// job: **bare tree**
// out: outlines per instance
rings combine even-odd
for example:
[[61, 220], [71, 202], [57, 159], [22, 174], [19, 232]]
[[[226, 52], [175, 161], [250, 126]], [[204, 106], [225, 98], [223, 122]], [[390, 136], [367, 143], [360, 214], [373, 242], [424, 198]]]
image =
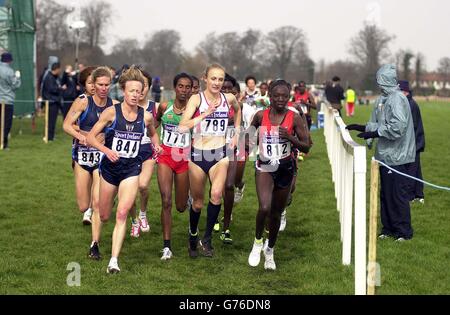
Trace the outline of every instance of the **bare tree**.
[[142, 50], [137, 39], [121, 39], [113, 46], [111, 54], [107, 58], [107, 64], [120, 67], [125, 64], [144, 64], [144, 59], [141, 52]]
[[308, 49], [304, 33], [301, 29], [291, 26], [283, 26], [269, 33], [265, 38], [266, 44], [266, 52], [265, 50], [266, 61], [272, 61], [275, 67], [276, 75], [280, 77], [285, 78], [288, 69], [292, 64], [295, 59], [300, 60], [306, 56], [307, 56]]
[[403, 50], [403, 49], [396, 53], [396, 61], [397, 69], [400, 69], [399, 74], [403, 80], [405, 80], [409, 81], [411, 78], [411, 69], [412, 59], [414, 59], [414, 57], [413, 53], [409, 50]]
[[365, 24], [363, 29], [359, 31], [357, 35], [351, 39], [350, 44], [349, 52], [354, 58], [357, 63], [361, 65], [361, 68], [364, 74], [363, 85], [365, 89], [374, 90], [377, 88], [375, 75], [381, 64], [389, 55], [389, 44], [395, 37], [390, 35], [385, 31], [381, 29], [376, 25], [369, 24]]
[[419, 53], [416, 54], [415, 71], [415, 76], [416, 86], [420, 91], [421, 85], [422, 76], [425, 71], [425, 58], [423, 54], [419, 52]]
[[52, 0], [38, 0], [36, 7], [36, 15], [37, 41], [38, 51], [42, 51], [48, 49], [59, 49], [68, 42], [68, 27], [65, 20], [70, 11], [69, 8]]
[[438, 73], [442, 75], [444, 79], [444, 90], [447, 86], [447, 85], [450, 81], [450, 58], [448, 57], [444, 57], [439, 60], [438, 69], [437, 68]]
[[153, 34], [146, 42], [142, 50], [142, 56], [145, 61], [146, 68], [151, 70], [152, 75], [161, 77], [162, 81], [166, 84], [172, 80], [174, 74], [179, 71], [184, 58], [181, 43], [181, 38], [178, 32], [173, 30], [162, 30]]
[[82, 15], [87, 25], [85, 32], [83, 32], [84, 40], [88, 43], [90, 47], [94, 47], [99, 46], [104, 42], [104, 32], [106, 27], [111, 20], [112, 13], [112, 9], [111, 4], [105, 1], [95, 1], [86, 6], [82, 8]]

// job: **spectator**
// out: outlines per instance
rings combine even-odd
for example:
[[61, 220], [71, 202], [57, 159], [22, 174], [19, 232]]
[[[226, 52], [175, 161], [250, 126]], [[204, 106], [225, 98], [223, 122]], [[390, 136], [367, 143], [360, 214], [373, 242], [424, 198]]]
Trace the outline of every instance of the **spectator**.
[[345, 100], [344, 91], [342, 87], [340, 85], [340, 78], [336, 76], [332, 79], [332, 83], [328, 85], [327, 86], [325, 90], [326, 97], [328, 101], [332, 106], [334, 109], [338, 110], [338, 111], [341, 117], [341, 113], [342, 105], [342, 101]]
[[73, 71], [73, 67], [71, 65], [67, 65], [62, 77], [61, 81], [61, 85], [62, 85], [64, 89], [62, 94], [63, 100], [62, 110], [64, 119], [65, 119], [70, 108], [72, 104], [79, 94], [79, 89], [77, 77], [77, 73]]
[[349, 86], [346, 92], [346, 109], [347, 117], [353, 117], [354, 115], [355, 106], [356, 100], [356, 92], [351, 88], [353, 87]]
[[160, 79], [161, 78], [157, 77], [153, 80], [152, 89], [152, 97], [154, 102], [156, 103], [160, 103], [161, 99], [161, 84]]
[[50, 68], [50, 72], [46, 75], [44, 77], [42, 84], [42, 97], [44, 101], [49, 101], [49, 116], [48, 137], [47, 141], [53, 141], [55, 137], [55, 131], [58, 114], [59, 110], [63, 113], [61, 99], [63, 88], [60, 83], [59, 77], [61, 73], [61, 67], [59, 62], [53, 63]]
[[[413, 98], [413, 94], [408, 81], [399, 81], [399, 86], [401, 90], [408, 99], [411, 109], [414, 127], [416, 143], [416, 159], [414, 163], [410, 164], [410, 175], [416, 178], [423, 180], [421, 166], [421, 161], [420, 154], [425, 151], [425, 136], [421, 113], [419, 106]], [[411, 201], [418, 201], [424, 204], [424, 186], [422, 182], [413, 181], [411, 191]]]
[[[5, 121], [4, 132], [4, 149], [8, 149], [8, 136], [10, 132], [12, 126], [14, 109], [15, 92], [21, 85], [21, 76], [19, 71], [13, 72], [15, 71], [11, 68], [11, 64], [13, 61], [13, 57], [10, 52], [6, 52], [1, 55], [0, 72], [0, 103], [5, 104], [5, 116], [4, 123]], [[1, 118], [1, 111], [0, 113], [0, 120]]]
[[119, 83], [119, 79], [122, 74], [124, 71], [130, 69], [129, 65], [125, 64], [126, 65], [123, 65], [119, 72], [114, 71], [115, 75], [113, 76], [113, 80], [110, 89], [109, 93], [109, 97], [113, 100], [116, 100], [120, 102], [123, 102], [124, 98], [123, 92], [121, 88]]
[[413, 229], [411, 223], [410, 200], [410, 179], [395, 172], [408, 173], [411, 163], [415, 163], [416, 147], [413, 120], [408, 100], [400, 90], [398, 86], [396, 69], [394, 65], [385, 65], [377, 72], [377, 82], [383, 94], [378, 99], [370, 120], [367, 126], [359, 125], [351, 125], [346, 128], [350, 130], [356, 130], [363, 132], [357, 136], [368, 141], [370, 147], [374, 138], [378, 138], [375, 158], [391, 168], [380, 166], [381, 182], [381, 219], [383, 227], [379, 239], [394, 237], [399, 243], [413, 238]]

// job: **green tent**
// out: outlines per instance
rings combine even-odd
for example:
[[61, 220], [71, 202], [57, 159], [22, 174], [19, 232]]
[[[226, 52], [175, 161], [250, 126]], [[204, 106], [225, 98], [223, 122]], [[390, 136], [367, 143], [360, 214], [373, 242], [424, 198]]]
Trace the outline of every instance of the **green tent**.
[[36, 62], [35, 35], [36, 28], [35, 23], [35, 4], [33, 0], [8, 0], [4, 1], [0, 1], [0, 50], [12, 52], [14, 59], [12, 66], [15, 70], [20, 70], [22, 75], [22, 87], [16, 92], [15, 115], [20, 116], [33, 113], [35, 109], [36, 91], [36, 71], [35, 66]]

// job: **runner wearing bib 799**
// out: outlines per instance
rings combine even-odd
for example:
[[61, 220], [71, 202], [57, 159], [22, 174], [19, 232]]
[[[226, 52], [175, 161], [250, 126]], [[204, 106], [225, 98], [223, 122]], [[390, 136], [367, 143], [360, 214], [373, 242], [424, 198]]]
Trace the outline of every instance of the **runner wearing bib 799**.
[[190, 99], [180, 124], [180, 128], [194, 129], [191, 157], [189, 164], [189, 172], [190, 186], [193, 203], [190, 213], [189, 253], [190, 257], [197, 257], [198, 223], [203, 206], [206, 181], [209, 177], [211, 184], [211, 195], [208, 207], [206, 230], [203, 239], [198, 242], [203, 255], [207, 257], [213, 257], [212, 236], [213, 229], [220, 212], [229, 162], [228, 153], [234, 151], [238, 142], [240, 130], [236, 130], [235, 136], [229, 145], [226, 144], [226, 136], [230, 107], [231, 105], [235, 111], [235, 126], [241, 126], [241, 109], [234, 95], [221, 93], [225, 77], [225, 69], [216, 63], [207, 67], [204, 76], [206, 87], [205, 91], [199, 95], [193, 95]]

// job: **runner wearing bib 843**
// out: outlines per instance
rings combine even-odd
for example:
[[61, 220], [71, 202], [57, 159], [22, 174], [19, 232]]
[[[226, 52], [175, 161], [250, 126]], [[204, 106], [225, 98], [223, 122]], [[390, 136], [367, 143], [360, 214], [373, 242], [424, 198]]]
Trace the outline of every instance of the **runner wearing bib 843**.
[[[104, 153], [100, 168], [101, 175], [100, 190], [100, 214], [102, 222], [107, 222], [111, 214], [115, 197], [118, 193], [118, 202], [116, 218], [116, 223], [113, 234], [112, 245], [112, 256], [107, 269], [108, 273], [119, 273], [118, 259], [126, 233], [126, 223], [129, 211], [134, 205], [139, 185], [139, 178], [143, 161], [139, 154], [140, 147], [142, 138], [147, 127], [149, 136], [156, 139], [155, 150], [160, 151], [159, 142], [153, 122], [153, 116], [138, 105], [144, 86], [144, 79], [141, 71], [134, 66], [124, 72], [119, 79], [119, 83], [124, 93], [124, 102], [104, 111], [99, 120], [88, 136], [88, 142], [93, 146]], [[107, 126], [105, 146], [99, 142], [95, 137]]]
[[[73, 160], [77, 199], [78, 205], [81, 212], [85, 213], [84, 223], [91, 219], [92, 229], [92, 241], [89, 252], [89, 257], [98, 261], [101, 257], [98, 245], [100, 239], [101, 229], [101, 222], [99, 212], [99, 190], [100, 178], [98, 169], [102, 155], [102, 152], [88, 144], [86, 137], [93, 127], [98, 122], [100, 114], [115, 103], [108, 96], [108, 92], [112, 79], [110, 69], [105, 67], [99, 67], [92, 71], [92, 74], [87, 76], [88, 72], [82, 72], [83, 76], [80, 78], [86, 83], [87, 93], [94, 92], [93, 96], [89, 96], [83, 95], [76, 99], [71, 108], [63, 124], [64, 131], [74, 138], [73, 149]], [[104, 142], [104, 129], [98, 133], [99, 142]], [[92, 218], [85, 216], [91, 206], [92, 210]], [[93, 83], [93, 87], [88, 86], [87, 82]]]
[[211, 184], [211, 195], [208, 209], [206, 230], [203, 239], [198, 243], [203, 255], [207, 257], [213, 257], [212, 238], [212, 232], [220, 211], [227, 173], [229, 161], [227, 154], [234, 151], [238, 142], [240, 130], [236, 130], [235, 136], [229, 145], [226, 144], [226, 135], [228, 124], [230, 105], [235, 109], [235, 126], [241, 126], [241, 109], [234, 95], [221, 93], [225, 77], [225, 70], [222, 66], [215, 64], [208, 67], [204, 75], [206, 86], [204, 93], [192, 96], [189, 101], [180, 124], [181, 128], [194, 129], [191, 157], [189, 164], [189, 174], [191, 194], [193, 199], [193, 206], [190, 213], [189, 255], [197, 258], [198, 224], [203, 203], [206, 181], [209, 177]]

